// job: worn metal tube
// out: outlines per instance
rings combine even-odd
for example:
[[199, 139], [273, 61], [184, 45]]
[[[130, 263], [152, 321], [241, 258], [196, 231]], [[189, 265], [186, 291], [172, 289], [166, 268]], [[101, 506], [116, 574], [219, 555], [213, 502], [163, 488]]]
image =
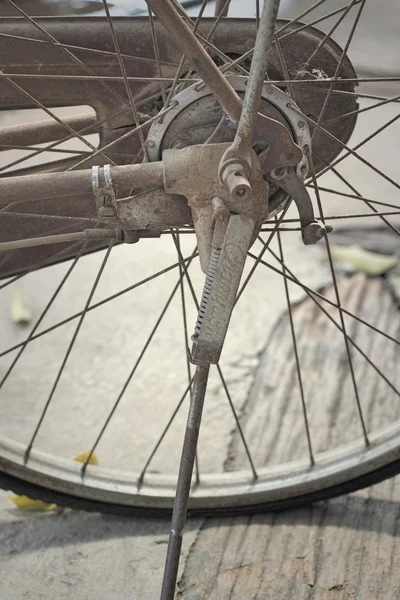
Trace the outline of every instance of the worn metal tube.
[[[0, 128], [0, 146], [8, 146], [11, 148], [14, 146], [28, 146], [55, 141], [66, 137], [66, 128], [61, 124], [54, 120], [49, 119], [47, 120], [4, 127]], [[63, 122], [72, 128], [78, 131], [84, 129], [85, 135], [98, 132], [97, 118], [96, 114], [89, 113], [80, 115], [68, 117], [63, 117]], [[5, 150], [9, 148], [1, 148], [1, 150]]]
[[256, 39], [251, 66], [248, 83], [245, 94], [242, 111], [233, 146], [238, 146], [242, 152], [246, 152], [250, 147], [252, 142], [255, 125], [260, 104], [262, 90], [266, 76], [266, 72], [268, 63], [268, 54], [272, 43], [280, 2], [280, 0], [264, 0], [264, 4]]
[[173, 600], [175, 596], [175, 590], [181, 550], [183, 530], [185, 525], [187, 508], [197, 444], [210, 366], [208, 363], [197, 366], [193, 384], [193, 393], [190, 405], [181, 459], [177, 486], [173, 511], [169, 541], [161, 595], [160, 600]]
[[[7, 204], [45, 199], [49, 198], [92, 194], [92, 170], [88, 169], [55, 173], [50, 173], [16, 177], [0, 177], [0, 204]], [[120, 189], [143, 188], [147, 186], [163, 186], [163, 166], [162, 161], [135, 165], [128, 165], [111, 167], [112, 182]]]
[[25, 248], [62, 243], [74, 242], [90, 240], [106, 240], [117, 239], [117, 234], [116, 229], [93, 229], [76, 232], [37, 237], [10, 241], [0, 243], [0, 252], [9, 251]]
[[214, 96], [226, 114], [235, 122], [239, 120], [242, 106], [241, 100], [222, 72], [218, 68], [209, 55], [184, 21], [179, 15], [171, 2], [163, 0], [146, 0], [148, 5], [168, 32], [195, 69], [201, 79], [203, 79], [211, 90]]

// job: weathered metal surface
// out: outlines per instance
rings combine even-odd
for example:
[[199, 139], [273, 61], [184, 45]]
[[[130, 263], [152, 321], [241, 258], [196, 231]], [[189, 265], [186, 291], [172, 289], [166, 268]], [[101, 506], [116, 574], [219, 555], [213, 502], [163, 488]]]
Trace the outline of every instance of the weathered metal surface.
[[[183, 19], [177, 17], [177, 12], [173, 4], [162, 0], [149, 0], [148, 4], [170, 34], [190, 62], [197, 73], [207, 84], [226, 115], [236, 124], [241, 123], [242, 102], [232, 86], [219, 69], [198, 39], [194, 37], [190, 29]], [[260, 97], [258, 92], [257, 102], [254, 106], [256, 111], [253, 120], [249, 122], [247, 108], [245, 117], [247, 130], [251, 129], [251, 136], [253, 143], [267, 140], [271, 150], [265, 157], [265, 170], [270, 170], [282, 164], [287, 165], [297, 165], [301, 158], [301, 152], [286, 129], [278, 122], [257, 113]], [[265, 72], [257, 79], [260, 93], [265, 76]], [[257, 56], [262, 55], [262, 47], [256, 52]], [[254, 93], [253, 97], [257, 96], [257, 88]], [[251, 139], [247, 139], [248, 146]], [[254, 109], [250, 106], [250, 112]], [[257, 127], [253, 127], [256, 121]], [[275, 4], [277, 0], [272, 0]]]
[[[49, 118], [47, 120], [0, 128], [0, 150], [8, 150], [17, 146], [27, 146], [50, 142], [59, 140], [66, 136], [66, 128], [56, 121]], [[90, 113], [69, 117], [64, 117], [63, 120], [69, 126], [77, 131], [84, 130], [84, 134], [98, 133], [98, 127], [96, 124], [97, 118], [95, 114]]]
[[[279, 7], [281, 0], [265, 0], [258, 28], [248, 81], [239, 122], [234, 140], [228, 151], [226, 159], [235, 157], [248, 160], [248, 151], [254, 142], [255, 132], [264, 123], [257, 115], [260, 108], [260, 103], [267, 69], [269, 52], [272, 44]], [[270, 152], [266, 153], [266, 165], [270, 160], [272, 154], [275, 160], [289, 159], [288, 153], [284, 148], [281, 135], [274, 148], [273, 138], [268, 139], [268, 134], [262, 137], [268, 140]], [[299, 153], [295, 151], [296, 159], [295, 166], [301, 161]], [[265, 129], [265, 134], [270, 128], [270, 124]], [[269, 167], [264, 170], [269, 171], [274, 167]]]
[[[50, 200], [54, 199], [53, 206], [57, 206], [57, 211], [61, 212], [65, 205], [61, 198], [66, 198], [70, 196], [82, 196], [83, 201], [89, 194], [91, 198], [92, 210], [96, 205], [93, 198], [92, 181], [92, 173], [89, 169], [60, 173], [39, 174], [25, 177], [14, 177], [0, 178], [0, 205], [4, 205], [17, 202], [23, 198], [23, 203], [29, 203], [29, 211], [36, 211], [38, 204], [34, 202], [43, 199]], [[111, 167], [110, 171], [112, 179], [122, 197], [124, 191], [149, 186], [163, 186], [163, 167], [161, 162], [147, 163], [136, 165], [127, 165]], [[80, 212], [75, 216], [81, 216]]]
[[206, 146], [189, 146], [180, 150], [165, 150], [163, 154], [165, 192], [173, 194], [181, 194], [187, 198], [192, 214], [193, 222], [196, 232], [202, 271], [207, 272], [210, 258], [213, 230], [213, 214], [214, 210], [212, 199], [217, 196], [222, 199], [228, 210], [232, 213], [243, 215], [253, 220], [257, 232], [268, 215], [268, 187], [263, 178], [259, 163], [254, 151], [250, 152], [251, 170], [249, 177], [252, 193], [250, 200], [245, 196], [231, 196], [224, 184], [220, 181], [218, 169], [221, 158], [228, 147], [226, 144], [213, 144]]
[[248, 251], [253, 237], [255, 226], [254, 220], [246, 216], [240, 215], [231, 215], [221, 249], [213, 248], [208, 272], [203, 292], [203, 296], [193, 340], [191, 355], [192, 361], [197, 364], [207, 361], [212, 364], [218, 363], [230, 320]]
[[[116, 78], [112, 80], [104, 80], [113, 93], [103, 86], [101, 82], [82, 74], [82, 67], [42, 33], [22, 18], [5, 18], [0, 24], [0, 68], [6, 73], [32, 75], [25, 79], [12, 78], [25, 91], [48, 107], [71, 105], [89, 105], [93, 107], [98, 118], [106, 121], [99, 126], [100, 148], [132, 130], [133, 123], [117, 58], [114, 52], [108, 24], [105, 19], [80, 18], [38, 19], [40, 25], [62, 44], [75, 46], [69, 49], [98, 76]], [[61, 216], [94, 218], [96, 214], [92, 194], [82, 194], [77, 197], [72, 194], [64, 200], [61, 208], [59, 202], [50, 198], [34, 205], [23, 200], [13, 210], [23, 213], [58, 216], [61, 220], [9, 217], [0, 221], [0, 240], [39, 236], [83, 229], [81, 224], [62, 221]], [[128, 77], [150, 78], [145, 81], [130, 79], [135, 99], [138, 105], [148, 97], [160, 93], [160, 83], [150, 79], [158, 76], [148, 18], [114, 19], [114, 26], [125, 61]], [[244, 19], [222, 19], [214, 34], [214, 44], [234, 59], [252, 48], [255, 37], [255, 21]], [[290, 76], [311, 77], [308, 73], [302, 74], [301, 67], [323, 38], [323, 34], [312, 28], [305, 28], [301, 32], [282, 38], [281, 44]], [[330, 82], [320, 81], [316, 84], [295, 83], [296, 101], [302, 112], [318, 117]], [[17, 251], [7, 257], [0, 266], [0, 278], [30, 268], [60, 250], [49, 247], [33, 251]], [[162, 76], [173, 79], [181, 54], [160, 24], [155, 22], [156, 34], [162, 60]], [[35, 108], [35, 103], [25, 94], [16, 88], [3, 75], [0, 90], [0, 109]], [[340, 56], [340, 49], [334, 42], [328, 42], [318, 51], [306, 69], [310, 72], [316, 67], [328, 76], [332, 76]], [[136, 161], [140, 146], [137, 134], [133, 135], [111, 147], [107, 155], [118, 164], [127, 164]], [[354, 110], [357, 105], [352, 95], [334, 93], [328, 105], [326, 119], [333, 119]], [[313, 156], [317, 170], [333, 159], [340, 151], [341, 147], [322, 135], [318, 138], [318, 155]], [[326, 128], [345, 143], [352, 132], [356, 117], [354, 115], [329, 123]], [[272, 81], [285, 79], [277, 52], [273, 49], [270, 55], [268, 73]], [[155, 99], [140, 105], [139, 111], [150, 116], [159, 110], [160, 105]], [[350, 63], [346, 58], [339, 75], [343, 77], [356, 77]], [[72, 167], [73, 159], [44, 167], [45, 171]], [[108, 161], [98, 155], [82, 164], [82, 168], [89, 168], [94, 164], [104, 164]], [[215, 19], [202, 19], [201, 32], [206, 36]], [[341, 82], [334, 85], [337, 90], [354, 91], [354, 84]], [[286, 35], [300, 26], [296, 23], [285, 30]], [[27, 172], [34, 173], [38, 168], [33, 167]], [[120, 115], [110, 117], [119, 111]]]
[[323, 237], [332, 230], [332, 227], [315, 220], [314, 211], [310, 196], [307, 189], [304, 184], [298, 176], [294, 169], [281, 167], [272, 172], [269, 176], [271, 180], [282, 188], [294, 201], [297, 207], [299, 214], [302, 231], [302, 238], [305, 245], [315, 244]]

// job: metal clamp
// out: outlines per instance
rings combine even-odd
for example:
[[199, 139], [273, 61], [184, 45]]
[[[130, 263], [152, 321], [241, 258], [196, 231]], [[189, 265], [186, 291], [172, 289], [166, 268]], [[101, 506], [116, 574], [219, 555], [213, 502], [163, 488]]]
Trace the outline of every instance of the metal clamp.
[[117, 216], [116, 201], [116, 196], [112, 181], [110, 165], [108, 164], [103, 167], [93, 166], [91, 178], [92, 182], [92, 187], [95, 198], [98, 215], [101, 220], [105, 219], [115, 221]]

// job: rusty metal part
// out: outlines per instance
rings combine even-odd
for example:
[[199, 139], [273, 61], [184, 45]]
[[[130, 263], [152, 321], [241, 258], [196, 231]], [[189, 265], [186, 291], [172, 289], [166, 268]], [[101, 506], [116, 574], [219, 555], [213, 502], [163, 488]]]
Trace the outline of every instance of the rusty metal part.
[[[72, 172], [41, 174], [22, 177], [14, 177], [0, 178], [0, 204], [8, 204], [20, 202], [30, 202], [50, 198], [60, 198], [66, 196], [92, 194], [92, 170], [81, 170]], [[134, 188], [142, 188], [153, 185], [163, 185], [163, 165], [159, 162], [154, 163], [145, 163], [137, 165], [128, 165], [111, 167], [110, 174], [115, 185], [121, 190], [128, 190]]]
[[[200, 89], [195, 85], [187, 88], [175, 96], [176, 106], [166, 114], [162, 122], [155, 121], [150, 128], [147, 139], [149, 145], [148, 152], [150, 160], [160, 160], [164, 148], [182, 148], [192, 145], [201, 144], [212, 137], [214, 143], [231, 141], [234, 135], [234, 131], [231, 123], [228, 119], [222, 120], [222, 111], [207, 88]], [[297, 167], [299, 178], [304, 179], [308, 171], [308, 163], [306, 149], [311, 145], [311, 134], [306, 120], [299, 117], [299, 109], [288, 95], [276, 86], [266, 83], [263, 88], [261, 103], [261, 112], [281, 122], [288, 130], [302, 150], [303, 156]], [[278, 211], [283, 209], [287, 200], [287, 196], [282, 189], [271, 185], [269, 200], [269, 215], [273, 216]], [[243, 77], [229, 75], [229, 80], [237, 92], [241, 95], [245, 92], [247, 79]], [[268, 142], [259, 142], [260, 157], [263, 151], [268, 151]]]
[[243, 215], [231, 215], [221, 249], [213, 245], [197, 321], [193, 338], [193, 344], [191, 352], [191, 359], [193, 363], [200, 364], [206, 361], [214, 364], [218, 363], [234, 305], [248, 250], [254, 237], [255, 223], [253, 219]]
[[[56, 141], [66, 136], [67, 134], [66, 128], [54, 120], [49, 119], [41, 121], [37, 121], [32, 123], [27, 123], [0, 128], [0, 149], [3, 150], [18, 146], [27, 146]], [[97, 118], [95, 113], [89, 113], [80, 115], [68, 117], [63, 117], [63, 121], [70, 127], [77, 131], [85, 129], [85, 135], [99, 132], [99, 126], [96, 124]], [[2, 146], [7, 146], [10, 148], [2, 148]]]
[[207, 273], [211, 252], [212, 240], [214, 228], [213, 219], [214, 209], [212, 199], [217, 196], [223, 201], [229, 212], [243, 215], [253, 220], [256, 228], [260, 228], [268, 213], [268, 186], [263, 177], [258, 159], [254, 151], [250, 152], [251, 162], [251, 170], [249, 176], [252, 193], [250, 202], [246, 196], [231, 196], [226, 188], [219, 179], [218, 168], [220, 160], [229, 145], [225, 144], [213, 144], [206, 146], [191, 146], [178, 150], [169, 149], [163, 152], [164, 177], [164, 190], [170, 194], [179, 194], [186, 197], [191, 210], [198, 243], [200, 261], [203, 272]]
[[[68, 57], [59, 46], [47, 40], [23, 18], [6, 18], [0, 22], [0, 70], [32, 76], [23, 80], [14, 79], [47, 107], [89, 105], [95, 110], [97, 119], [105, 121], [99, 126], [100, 147], [116, 141], [122, 134], [129, 133], [134, 125], [128, 108], [117, 116], [109, 117], [121, 109], [113, 95], [107, 93], [95, 78], [74, 80], [75, 75], [82, 78], [82, 69]], [[301, 24], [294, 23], [287, 27], [281, 45], [290, 77], [300, 79], [293, 87], [298, 108], [306, 115], [317, 118], [331, 82], [302, 83], [301, 79], [314, 79], [313, 69], [318, 69], [329, 77], [333, 76], [341, 55], [341, 49], [334, 41], [328, 40], [320, 47], [307, 67], [307, 73], [301, 71], [302, 66], [317, 48], [324, 38], [324, 34], [313, 27], [305, 27], [296, 33]], [[78, 231], [83, 228], [79, 220], [63, 226], [62, 216], [86, 218], [96, 218], [97, 213], [90, 186], [80, 195], [65, 193], [61, 204], [58, 196], [33, 203], [28, 201], [26, 195], [18, 198], [19, 203], [13, 210], [18, 214], [0, 220], [0, 241], [54, 234], [63, 231]], [[61, 44], [65, 44], [100, 77], [114, 77], [107, 82], [122, 98], [126, 93], [117, 58], [109, 47], [109, 26], [106, 19], [81, 17], [36, 19]], [[159, 76], [148, 17], [114, 19], [114, 25], [124, 59], [128, 77], [133, 89], [136, 105], [144, 101], [139, 110], [151, 117], [158, 112], [160, 105], [157, 98], [161, 91], [161, 83], [154, 79]], [[347, 57], [343, 62], [335, 88], [325, 112], [327, 130], [344, 143], [348, 141], [356, 121], [357, 100], [354, 81], [347, 82], [339, 79], [355, 79], [356, 75]], [[232, 59], [237, 58], [253, 48], [256, 32], [256, 20], [232, 18], [221, 20], [213, 36], [214, 44]], [[0, 265], [0, 278], [21, 272], [47, 260], [58, 261], [59, 247], [46, 247], [10, 253]], [[161, 60], [163, 77], [173, 79], [182, 54], [161, 24], [155, 19], [154, 24]], [[136, 134], [117, 142], [107, 153], [118, 165], [129, 164], [136, 160], [140, 149], [140, 142]], [[0, 89], [0, 110], [33, 109], [36, 105], [3, 79]], [[317, 172], [336, 157], [343, 148], [321, 133], [313, 150], [313, 161]], [[273, 46], [269, 57], [268, 76], [273, 81], [286, 80], [278, 53]], [[276, 207], [279, 211], [287, 196], [275, 185], [271, 185], [270, 212]], [[71, 163], [59, 162], [31, 168], [31, 172], [63, 170]], [[201, 33], [206, 37], [215, 22], [214, 18], [202, 18], [200, 25]], [[107, 163], [97, 155], [94, 159], [87, 159], [82, 168]], [[52, 215], [51, 219], [28, 217], [32, 213], [39, 215]], [[72, 245], [69, 256], [65, 245], [65, 258], [75, 255], [76, 249]], [[85, 247], [85, 252], [102, 246], [89, 243]], [[279, 20], [276, 27], [284, 26], [287, 21]], [[286, 84], [278, 84], [282, 91], [286, 91]], [[228, 136], [217, 141], [230, 141]], [[338, 117], [350, 113], [344, 120]], [[131, 192], [127, 187], [125, 196]]]
[[[254, 138], [254, 131], [260, 120], [258, 116], [264, 83], [266, 77], [269, 51], [272, 43], [279, 8], [280, 0], [265, 0], [257, 32], [256, 40], [252, 58], [250, 72], [242, 109], [234, 141], [223, 157], [219, 172], [222, 172], [227, 161], [234, 158], [248, 159], [248, 153]], [[271, 146], [265, 156], [265, 160], [269, 162], [269, 154], [277, 150]], [[282, 146], [280, 153], [284, 151]], [[271, 169], [265, 168], [265, 172]], [[296, 163], [300, 162], [301, 156]]]
[[[211, 90], [214, 97], [220, 105], [225, 113], [235, 124], [239, 122], [242, 114], [242, 104], [241, 100], [233, 88], [187, 25], [174, 8], [172, 3], [161, 0], [146, 0], [149, 6], [179, 46], [198, 74]], [[281, 165], [296, 165], [300, 162], [302, 155], [300, 150], [287, 131], [279, 122], [256, 112], [256, 117], [252, 122], [252, 140], [255, 144], [259, 139], [267, 140], [270, 146], [270, 151], [265, 157], [265, 170], [269, 171]]]
[[75, 243], [79, 241], [108, 240], [123, 240], [116, 229], [102, 229], [96, 228], [94, 229], [89, 229], [79, 232], [69, 233], [18, 240], [0, 243], [0, 252], [11, 251], [16, 249], [29, 248], [37, 246], [43, 246], [53, 244], [62, 244], [68, 242]]
[[[152, 232], [151, 237], [154, 237], [156, 231], [159, 234], [161, 230], [173, 227], [181, 227], [192, 224], [192, 215], [186, 199], [182, 196], [178, 195], [166, 194], [162, 187], [138, 192], [135, 196], [117, 200], [118, 223], [124, 232], [136, 230], [148, 230]], [[142, 232], [140, 237], [144, 237], [144, 232]]]
[[[149, 130], [147, 140], [150, 160], [160, 160], [164, 148], [181, 148], [191, 145], [202, 144], [212, 136], [212, 142], [231, 142], [234, 136], [235, 130], [233, 123], [228, 118], [222, 119], [223, 115], [221, 109], [208, 88], [192, 85], [174, 96], [175, 106], [164, 117], [162, 122], [154, 121]], [[299, 116], [294, 110], [285, 106], [292, 100], [285, 93], [274, 86], [266, 85], [263, 90], [261, 104], [261, 112], [267, 116], [281, 123], [294, 136], [296, 141], [299, 145], [310, 144], [311, 138], [304, 139], [303, 130], [296, 127]], [[228, 80], [241, 97], [245, 94], [247, 78], [234, 75], [227, 75]], [[259, 141], [260, 151], [268, 146], [268, 140]], [[219, 130], [213, 135], [217, 126]]]
[[116, 196], [112, 179], [110, 165], [104, 165], [104, 167], [100, 167], [96, 165], [92, 167], [92, 172], [91, 176], [92, 180], [92, 187], [96, 203], [98, 215], [100, 220], [108, 222], [112, 221], [116, 222], [117, 211], [116, 204]]
[[308, 191], [304, 184], [297, 175], [293, 168], [280, 167], [269, 174], [269, 179], [283, 189], [294, 201], [297, 207], [299, 214], [302, 231], [302, 238], [305, 245], [309, 245], [317, 243], [324, 236], [332, 231], [332, 227], [321, 222], [315, 219], [313, 207]]
[[230, 196], [233, 200], [246, 201], [250, 201], [252, 196], [251, 186], [248, 180], [250, 169], [251, 168], [247, 161], [241, 160], [237, 157], [224, 161], [224, 157], [226, 153], [224, 155], [221, 159], [222, 165], [218, 171], [219, 179], [226, 187]]

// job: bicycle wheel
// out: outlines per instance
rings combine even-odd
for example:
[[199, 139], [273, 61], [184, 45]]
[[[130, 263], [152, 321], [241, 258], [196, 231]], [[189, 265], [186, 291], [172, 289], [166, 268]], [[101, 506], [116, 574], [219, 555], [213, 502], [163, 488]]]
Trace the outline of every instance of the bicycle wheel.
[[[18, 16], [0, 19], [2, 139], [0, 236], [3, 307], [11, 300], [13, 289], [22, 285], [34, 306], [35, 318], [28, 330], [17, 329], [3, 312], [1, 403], [0, 486], [66, 506], [113, 512], [170, 512], [173, 503], [184, 411], [192, 390], [193, 369], [188, 358], [189, 333], [196, 318], [204, 277], [195, 247], [202, 241], [195, 203], [187, 201], [170, 177], [166, 186], [161, 162], [181, 151], [183, 170], [189, 162], [184, 149], [230, 145], [236, 133], [235, 121], [220, 110], [221, 97], [201, 70], [185, 40], [173, 38], [156, 18], [32, 18], [7, 0]], [[396, 361], [399, 357], [395, 309], [384, 288], [376, 290], [386, 311], [369, 318], [368, 280], [354, 302], [346, 279], [336, 274], [328, 235], [315, 247], [303, 246], [304, 223], [290, 204], [292, 194], [279, 185], [280, 159], [269, 138], [258, 135], [252, 146], [253, 155], [272, 161], [256, 181], [268, 183], [268, 213], [259, 219], [220, 364], [212, 370], [189, 510], [206, 513], [282, 508], [344, 493], [392, 476], [400, 470], [400, 447]], [[280, 127], [301, 153], [292, 159], [313, 200], [320, 221], [367, 225], [380, 222], [397, 235], [398, 203], [394, 148], [398, 98], [395, 94], [399, 76], [358, 76], [349, 58], [370, 3], [357, 0], [330, 12], [323, 0], [289, 19], [278, 19], [261, 94], [260, 112]], [[192, 20], [174, 3], [164, 3], [177, 12], [240, 98], [245, 96], [258, 19], [204, 18], [204, 1], [198, 19]], [[184, 179], [207, 193], [207, 174], [203, 163]], [[86, 449], [97, 454], [100, 466], [80, 465], [71, 458]], [[306, 361], [310, 333], [318, 336], [320, 347], [312, 361]], [[261, 364], [273, 383], [260, 385], [257, 370]], [[300, 308], [292, 308], [307, 295], [316, 311]], [[269, 422], [275, 423], [268, 440], [263, 433]], [[315, 357], [327, 353], [331, 358], [322, 365]], [[276, 330], [275, 323], [284, 310], [288, 312]], [[375, 403], [368, 388], [375, 385]]]

